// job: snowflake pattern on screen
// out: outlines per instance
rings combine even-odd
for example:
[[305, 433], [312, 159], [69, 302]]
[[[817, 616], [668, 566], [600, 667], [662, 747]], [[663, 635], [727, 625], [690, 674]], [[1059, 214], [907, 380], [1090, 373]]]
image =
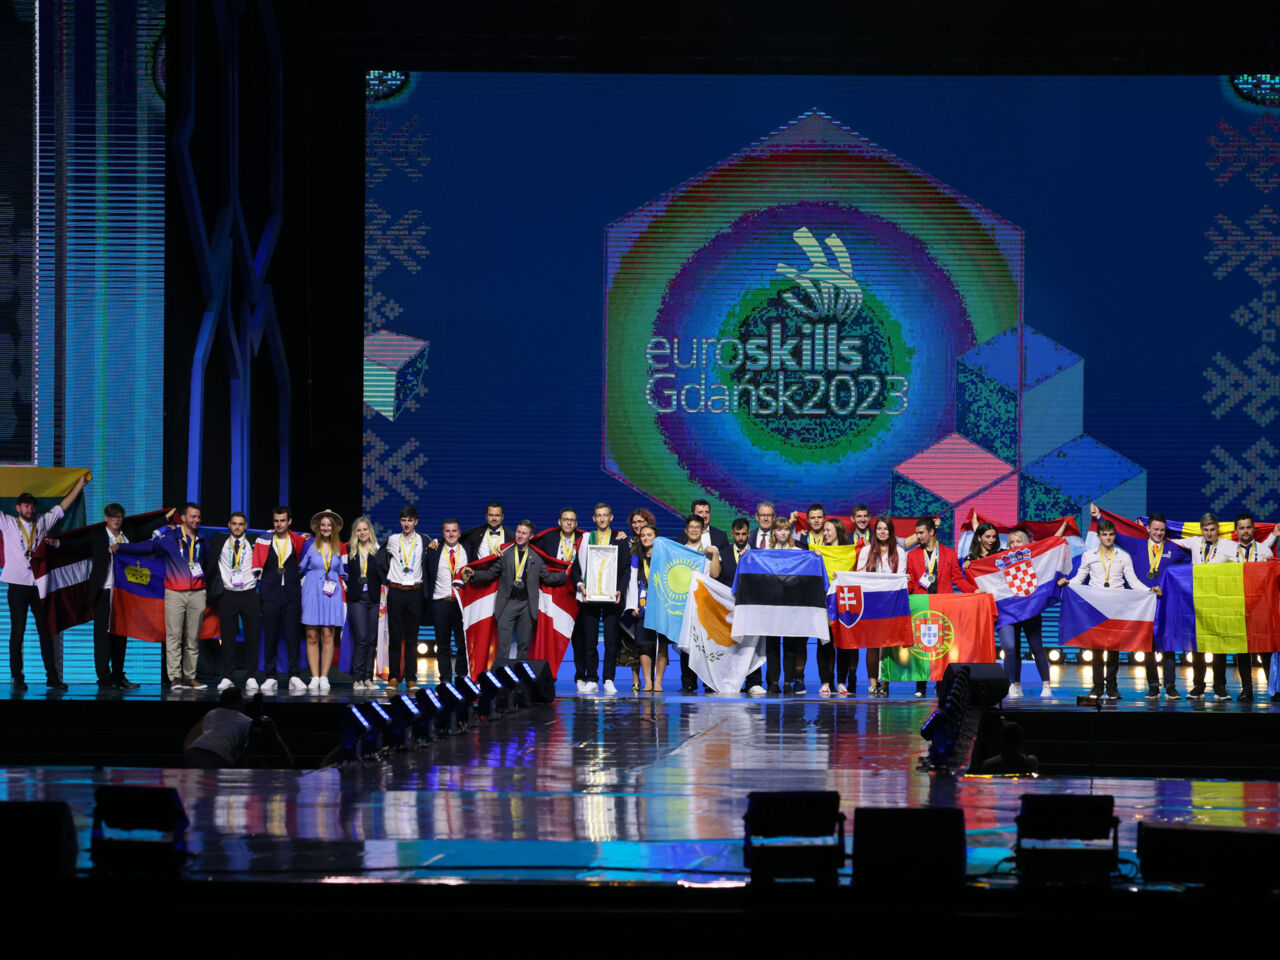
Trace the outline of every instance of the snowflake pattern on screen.
[[1247, 128], [1252, 138], [1238, 132], [1225, 120], [1218, 120], [1217, 129], [1222, 136], [1209, 136], [1208, 142], [1215, 152], [1205, 165], [1212, 171], [1216, 170], [1215, 180], [1221, 187], [1247, 168], [1246, 178], [1263, 193], [1269, 193], [1280, 181], [1280, 173], [1272, 172], [1280, 159], [1280, 119], [1272, 114], [1258, 119]]
[[364, 290], [365, 316], [365, 336], [385, 327], [396, 319], [403, 311], [403, 307], [395, 300], [373, 289], [372, 283], [366, 282]]
[[1276, 291], [1267, 289], [1260, 297], [1256, 297], [1246, 305], [1240, 307], [1232, 313], [1232, 318], [1236, 323], [1250, 332], [1260, 336], [1263, 342], [1275, 342], [1277, 338], [1277, 330], [1280, 330], [1280, 306], [1277, 302]]
[[1222, 510], [1237, 500], [1257, 516], [1272, 515], [1280, 505], [1280, 462], [1276, 462], [1277, 448], [1266, 437], [1258, 439], [1238, 458], [1219, 445], [1211, 447], [1211, 460], [1206, 460], [1202, 468], [1211, 478], [1202, 489], [1203, 494], [1209, 498], [1215, 510]]
[[366, 205], [365, 247], [366, 257], [365, 277], [371, 281], [378, 276], [395, 260], [411, 273], [416, 274], [422, 269], [422, 262], [429, 254], [421, 239], [430, 227], [417, 222], [422, 216], [422, 211], [415, 209], [408, 210], [392, 225], [392, 215], [375, 202], [369, 201]]
[[367, 513], [373, 512], [385, 501], [394, 494], [406, 503], [416, 503], [426, 485], [426, 477], [423, 469], [429, 458], [422, 452], [417, 438], [408, 439], [392, 452], [388, 444], [367, 427], [364, 433], [364, 508]]
[[1220, 280], [1231, 274], [1235, 268], [1248, 261], [1245, 272], [1262, 286], [1267, 287], [1280, 276], [1280, 267], [1274, 266], [1273, 261], [1280, 260], [1280, 234], [1271, 229], [1279, 222], [1276, 214], [1267, 204], [1247, 219], [1243, 229], [1224, 214], [1217, 214], [1214, 219], [1218, 229], [1211, 229], [1204, 234], [1213, 246], [1204, 258], [1208, 263], [1215, 264], [1214, 276]]
[[1202, 373], [1210, 385], [1203, 397], [1215, 419], [1220, 419], [1243, 402], [1243, 411], [1259, 426], [1265, 427], [1280, 413], [1272, 403], [1280, 396], [1280, 359], [1268, 346], [1264, 345], [1246, 358], [1242, 366], [1235, 363], [1219, 351], [1211, 358], [1216, 366], [1207, 368]]
[[366, 129], [366, 188], [378, 186], [396, 169], [413, 181], [420, 180], [430, 159], [423, 150], [428, 135], [420, 129], [421, 120], [416, 114], [393, 131], [391, 124], [382, 114], [374, 112], [369, 118]]

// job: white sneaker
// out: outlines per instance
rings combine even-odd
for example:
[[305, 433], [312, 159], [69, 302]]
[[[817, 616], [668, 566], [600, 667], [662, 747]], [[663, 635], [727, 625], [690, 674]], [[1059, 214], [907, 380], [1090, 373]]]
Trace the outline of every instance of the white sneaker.
[[251, 677], [247, 679], [245, 687], [245, 693], [251, 696], [255, 694], [259, 691], [259, 685], [255, 678]]
[[1045, 680], [1042, 684], [1041, 694], [1042, 698], [1051, 698], [1052, 694], [1051, 683]]
[[224, 677], [217, 685], [217, 691], [220, 693], [234, 686], [233, 680]]
[[747, 688], [747, 695], [755, 697], [764, 696], [766, 691], [764, 687], [758, 684], [757, 684]]
[[590, 694], [594, 694], [598, 693], [599, 689], [598, 683], [594, 681], [588, 681], [586, 684], [586, 693]]
[[613, 680], [604, 680], [604, 692], [608, 695], [616, 695], [617, 690]]
[[1009, 690], [1007, 694], [1007, 698], [1019, 698], [1023, 697], [1022, 687], [1020, 683], [1013, 683], [1009, 685]]
[[302, 694], [308, 692], [308, 685], [303, 683], [299, 677], [294, 676], [289, 679], [288, 690], [290, 694]]
[[273, 696], [277, 694], [278, 684], [277, 680], [274, 678], [269, 678], [262, 683], [260, 689], [263, 694], [267, 696]]
[[328, 694], [330, 691], [330, 682], [328, 678], [323, 676], [319, 678], [319, 692], [322, 694]]
[[[320, 691], [320, 677], [313, 675], [305, 688], [310, 692], [315, 693]], [[292, 688], [292, 682], [291, 684], [291, 690]]]
[[366, 688], [365, 681], [361, 680], [358, 680], [353, 683], [353, 690], [358, 693], [363, 692]]
[[587, 691], [587, 682], [580, 679], [575, 682], [578, 694], [585, 694]]

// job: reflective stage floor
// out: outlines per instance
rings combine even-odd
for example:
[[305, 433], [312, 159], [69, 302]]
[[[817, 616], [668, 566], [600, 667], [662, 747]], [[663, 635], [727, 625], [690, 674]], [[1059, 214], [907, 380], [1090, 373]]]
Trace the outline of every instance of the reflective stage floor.
[[[918, 769], [925, 745], [918, 732], [932, 705], [903, 691], [889, 701], [782, 697], [761, 700], [703, 695], [573, 696], [563, 683], [560, 698], [380, 761], [353, 763], [308, 771], [151, 769], [20, 766], [0, 769], [0, 800], [66, 800], [71, 806], [81, 843], [80, 867], [89, 868], [88, 836], [95, 786], [105, 783], [175, 787], [191, 820], [192, 879], [321, 881], [345, 878], [449, 883], [553, 881], [689, 884], [743, 882], [742, 815], [752, 790], [836, 790], [850, 822], [856, 806], [959, 806], [965, 813], [970, 876], [1006, 874], [1021, 793], [1098, 793], [1115, 795], [1122, 858], [1133, 860], [1139, 821], [1280, 828], [1280, 785], [1272, 781], [1070, 777], [1000, 778], [937, 775]], [[1274, 704], [1145, 704], [1126, 682], [1123, 711], [1280, 713]], [[1075, 667], [1061, 667], [1056, 707], [1070, 710], [1083, 687]], [[1050, 708], [1031, 695], [1017, 705], [1028, 710]]]

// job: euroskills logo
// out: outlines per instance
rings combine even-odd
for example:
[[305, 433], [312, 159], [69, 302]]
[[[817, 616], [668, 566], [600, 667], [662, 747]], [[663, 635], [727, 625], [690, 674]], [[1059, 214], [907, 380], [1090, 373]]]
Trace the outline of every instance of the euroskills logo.
[[612, 224], [607, 231], [604, 469], [681, 513], [699, 495], [711, 499], [719, 516], [741, 512], [788, 489], [829, 504], [886, 503], [892, 466], [952, 432], [954, 425], [954, 360], [961, 352], [1020, 323], [1021, 231], [816, 111], [801, 118]]

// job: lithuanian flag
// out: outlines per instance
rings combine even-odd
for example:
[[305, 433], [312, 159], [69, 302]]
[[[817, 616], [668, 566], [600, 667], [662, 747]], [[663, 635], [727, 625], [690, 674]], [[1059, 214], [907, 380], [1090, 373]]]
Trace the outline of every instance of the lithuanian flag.
[[1163, 598], [1157, 609], [1154, 649], [1158, 651], [1185, 651], [1219, 653], [1269, 653], [1280, 649], [1280, 561], [1265, 562], [1177, 565], [1167, 569], [1161, 579]]
[[953, 594], [914, 594], [910, 596], [911, 621], [914, 646], [886, 650], [880, 661], [880, 677], [881, 681], [940, 680], [949, 663], [992, 663], [996, 661], [995, 639], [996, 605], [994, 597], [989, 593]]

